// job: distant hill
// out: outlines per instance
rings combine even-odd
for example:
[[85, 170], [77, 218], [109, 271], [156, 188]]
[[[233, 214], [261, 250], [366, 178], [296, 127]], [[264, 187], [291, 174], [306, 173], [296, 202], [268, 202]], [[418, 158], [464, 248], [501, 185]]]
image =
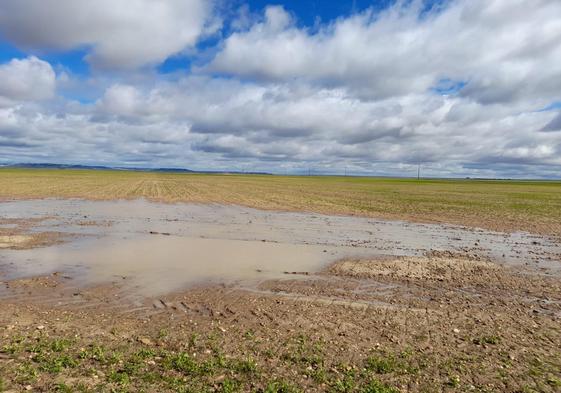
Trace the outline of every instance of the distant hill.
[[182, 168], [168, 168], [164, 167], [160, 168], [130, 167], [117, 167], [94, 165], [79, 165], [67, 164], [45, 163], [18, 163], [16, 164], [0, 165], [0, 167], [9, 168], [19, 168], [42, 169], [76, 169], [99, 170], [131, 171], [154, 172], [192, 173], [223, 174], [250, 174], [271, 175], [271, 173], [263, 172], [257, 172], [225, 171], [198, 171]]
[[114, 168], [103, 166], [97, 166], [75, 165], [60, 164], [44, 163], [19, 163], [17, 164], [6, 165], [3, 167], [14, 168], [34, 168], [38, 169], [42, 168], [49, 169], [88, 169], [107, 170], [115, 169]]

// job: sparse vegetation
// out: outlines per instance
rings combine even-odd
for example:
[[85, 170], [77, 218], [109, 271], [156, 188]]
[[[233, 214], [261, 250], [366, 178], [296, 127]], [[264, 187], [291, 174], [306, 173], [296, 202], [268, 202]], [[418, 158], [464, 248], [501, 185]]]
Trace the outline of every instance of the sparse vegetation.
[[499, 343], [500, 339], [498, 336], [492, 335], [488, 335], [490, 336], [484, 336], [476, 338], [473, 339], [473, 343], [477, 345], [483, 345], [487, 344], [491, 345], [495, 345]]
[[[292, 336], [282, 345], [287, 349], [271, 362], [262, 343], [252, 351], [250, 345], [238, 353], [225, 355], [210, 348], [212, 333], [203, 336], [205, 343], [187, 353], [175, 333], [170, 332], [156, 347], [138, 347], [138, 341], [106, 339], [101, 342], [93, 342], [83, 338], [69, 337], [50, 338], [45, 334], [30, 331], [25, 335], [14, 335], [3, 348], [1, 353], [13, 360], [0, 366], [0, 388], [12, 388], [41, 385], [43, 389], [60, 392], [96, 392], [100, 391], [125, 392], [139, 391], [216, 392], [240, 392], [251, 391], [264, 393], [317, 391], [367, 393], [399, 393], [404, 381], [419, 383], [454, 391], [464, 391], [467, 385], [462, 381], [458, 370], [475, 360], [466, 359], [459, 353], [444, 357], [426, 358], [422, 351], [407, 349], [397, 352], [376, 351], [365, 358], [363, 363], [339, 363], [326, 348], [327, 343], [303, 334]], [[538, 381], [533, 385], [528, 385], [521, 391], [552, 392], [561, 385], [553, 359], [534, 358], [529, 364], [528, 377]], [[291, 374], [308, 376], [305, 385], [296, 384], [286, 377]], [[418, 374], [414, 365], [424, 364], [429, 375]], [[449, 370], [439, 378], [433, 373], [437, 370]], [[245, 336], [246, 332], [239, 331], [240, 338]], [[169, 336], [175, 344], [166, 343]], [[160, 332], [154, 331], [154, 341]], [[220, 343], [224, 338], [215, 339]]]
[[[207, 391], [210, 386], [212, 391], [233, 392], [252, 390], [265, 393], [280, 392], [297, 393], [305, 390], [282, 379], [269, 380], [272, 369], [262, 374], [257, 360], [250, 356], [224, 358], [221, 354], [213, 352], [208, 356], [200, 357], [169, 348], [149, 349], [135, 349], [135, 345], [125, 345], [121, 342], [114, 343], [112, 348], [97, 342], [86, 343], [66, 338], [52, 340], [43, 335], [31, 333], [28, 337], [13, 337], [10, 342], [19, 343], [17, 347], [5, 346], [3, 352], [9, 347], [12, 359], [26, 359], [14, 368], [14, 364], [0, 368], [11, 386], [33, 384], [39, 380], [52, 379], [50, 389], [60, 392], [85, 391], [135, 391], [144, 389], [164, 391]], [[334, 364], [328, 369], [322, 367], [323, 378], [313, 380], [319, 385], [323, 385], [335, 392], [361, 392], [390, 393], [399, 391], [389, 385], [372, 378], [368, 374], [360, 374], [356, 366]], [[303, 335], [298, 335], [288, 343], [297, 353], [295, 357], [284, 356], [280, 367], [294, 368], [304, 375], [312, 365], [317, 368], [324, 360], [318, 360], [317, 355], [308, 358], [308, 354], [316, 354], [323, 342], [314, 341]]]

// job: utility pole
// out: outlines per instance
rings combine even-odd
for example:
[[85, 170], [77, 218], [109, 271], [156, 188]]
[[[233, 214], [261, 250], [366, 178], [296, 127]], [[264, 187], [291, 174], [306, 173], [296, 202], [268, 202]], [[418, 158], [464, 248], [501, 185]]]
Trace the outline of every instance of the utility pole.
[[417, 180], [420, 180], [420, 170], [421, 164], [419, 160], [418, 165], [417, 176]]

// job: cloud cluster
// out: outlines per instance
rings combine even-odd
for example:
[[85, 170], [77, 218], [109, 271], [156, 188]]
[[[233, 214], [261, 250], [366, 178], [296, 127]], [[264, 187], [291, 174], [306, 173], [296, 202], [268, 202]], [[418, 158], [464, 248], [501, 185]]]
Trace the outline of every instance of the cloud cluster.
[[212, 3], [204, 0], [168, 0], [164, 1], [144, 0], [103, 0], [87, 1], [65, 0], [3, 0], [0, 4], [0, 32], [9, 40], [21, 48], [39, 51], [53, 49], [61, 51], [84, 48], [91, 48], [88, 59], [93, 66], [120, 69], [129, 69], [162, 62], [167, 58], [195, 45], [201, 36], [213, 28], [211, 19]]
[[[382, 11], [369, 10], [314, 27], [302, 27], [293, 14], [278, 6], [267, 7], [260, 16], [243, 12], [243, 21], [233, 20], [224, 38], [199, 57], [191, 55], [201, 65], [193, 71], [164, 76], [150, 70], [114, 78], [101, 73], [87, 80], [55, 75], [50, 65], [34, 57], [0, 64], [0, 80], [11, 81], [0, 86], [0, 95], [6, 103], [0, 106], [0, 142], [4, 161], [54, 161], [151, 166], [178, 166], [200, 169], [265, 170], [276, 172], [318, 172], [396, 175], [415, 175], [417, 164], [422, 163], [424, 175], [453, 176], [559, 177], [561, 173], [561, 115], [559, 109], [561, 85], [561, 2], [550, 0], [538, 0], [530, 6], [523, 0], [454, 0], [430, 10], [420, 1], [399, 2]], [[32, 28], [24, 7], [40, 4], [30, 0], [8, 1], [0, 5], [0, 30], [20, 46], [63, 49], [92, 44], [88, 57], [93, 64], [122, 68], [136, 68], [160, 62], [172, 54], [194, 45], [214, 17], [208, 3], [193, 1], [173, 2], [132, 1], [126, 9], [109, 9], [104, 1], [92, 2], [86, 19]], [[89, 103], [64, 98], [64, 85], [101, 92]], [[82, 23], [88, 26], [82, 36], [69, 38], [64, 35]], [[9, 7], [19, 22], [4, 23], [2, 16]], [[128, 31], [138, 30], [138, 41], [128, 41]], [[176, 32], [184, 28], [194, 33], [182, 36]], [[136, 10], [146, 4], [149, 15]], [[101, 25], [108, 34], [93, 30]]]
[[298, 27], [290, 14], [279, 6], [267, 7], [263, 18], [247, 30], [234, 33], [224, 41], [223, 48], [208, 67], [212, 70], [243, 77], [280, 81], [299, 79], [311, 80], [323, 85], [333, 85], [353, 88], [356, 92], [370, 98], [384, 98], [415, 93], [422, 93], [446, 80], [466, 84], [461, 94], [483, 103], [510, 102], [520, 100], [547, 103], [558, 96], [561, 88], [561, 1], [542, 0], [532, 3], [522, 0], [471, 0], [450, 2], [446, 8], [423, 13], [423, 2], [400, 2], [379, 13], [369, 10], [321, 27], [316, 31]]
[[33, 56], [25, 59], [13, 59], [7, 63], [0, 65], [0, 106], [3, 99], [11, 101], [34, 100], [44, 100], [53, 97], [55, 92], [56, 76], [50, 64]]

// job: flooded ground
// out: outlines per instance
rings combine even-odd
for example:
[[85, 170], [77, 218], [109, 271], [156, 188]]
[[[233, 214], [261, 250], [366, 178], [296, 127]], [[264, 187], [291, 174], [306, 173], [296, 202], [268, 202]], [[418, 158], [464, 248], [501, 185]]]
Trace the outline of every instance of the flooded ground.
[[561, 384], [561, 245], [556, 239], [524, 233], [504, 233], [447, 225], [433, 225], [345, 216], [263, 211], [234, 206], [203, 204], [163, 204], [140, 201], [33, 200], [0, 203], [0, 388], [16, 391], [300, 392], [548, 392], [558, 392]]
[[356, 217], [284, 212], [269, 212], [234, 206], [186, 204], [162, 204], [143, 201], [32, 200], [0, 203], [0, 217], [5, 220], [30, 220], [34, 222], [28, 231], [32, 233], [59, 233], [65, 242], [48, 246], [19, 250], [7, 250], [11, 240], [21, 242], [25, 235], [5, 237], [4, 248], [0, 252], [0, 268], [7, 278], [31, 276], [60, 272], [86, 284], [117, 281], [148, 297], [184, 288], [192, 284], [221, 283], [253, 287], [259, 282], [289, 274], [303, 275], [318, 272], [336, 260], [367, 258], [384, 255], [403, 256], [420, 256], [432, 251], [444, 251], [472, 253], [512, 266], [528, 265], [551, 272], [561, 271], [557, 256], [561, 254], [561, 245], [545, 237], [522, 233], [509, 234], [445, 225], [417, 224], [398, 221], [385, 221]]

